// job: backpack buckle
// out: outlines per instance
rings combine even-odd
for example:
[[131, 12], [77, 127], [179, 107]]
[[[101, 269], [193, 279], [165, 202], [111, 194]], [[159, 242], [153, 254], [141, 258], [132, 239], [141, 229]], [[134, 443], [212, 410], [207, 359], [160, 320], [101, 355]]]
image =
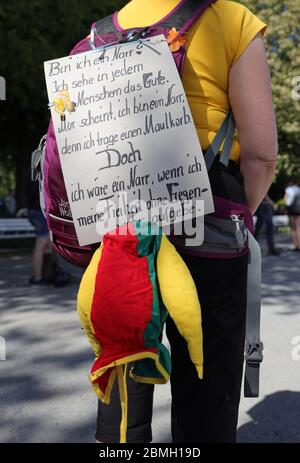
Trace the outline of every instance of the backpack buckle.
[[41, 140], [37, 149], [32, 152], [31, 159], [31, 180], [33, 181], [37, 181], [40, 175], [41, 170], [40, 165], [43, 151], [46, 141], [47, 135], [44, 135]]
[[247, 239], [248, 234], [244, 222], [243, 218], [239, 217], [241, 216], [237, 214], [233, 214], [231, 215], [231, 219], [235, 224], [236, 226], [235, 235], [240, 251], [244, 250], [245, 243]]
[[263, 360], [263, 355], [262, 353], [263, 349], [263, 345], [262, 341], [257, 343], [246, 343], [245, 362], [244, 385], [244, 397], [250, 398], [254, 398], [259, 396], [259, 385], [260, 365]]
[[245, 356], [245, 360], [248, 365], [255, 366], [259, 366], [260, 362], [261, 364], [263, 360], [263, 344], [264, 343], [261, 342], [257, 343], [247, 343], [246, 348]]
[[136, 41], [143, 38], [149, 33], [150, 29], [151, 28], [147, 27], [143, 29], [135, 29], [131, 30], [123, 35], [121, 41], [120, 39], [120, 43], [127, 43], [131, 42]]

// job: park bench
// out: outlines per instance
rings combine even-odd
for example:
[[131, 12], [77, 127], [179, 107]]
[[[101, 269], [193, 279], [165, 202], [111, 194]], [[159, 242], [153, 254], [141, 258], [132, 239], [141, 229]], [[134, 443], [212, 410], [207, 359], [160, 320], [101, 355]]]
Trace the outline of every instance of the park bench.
[[280, 215], [274, 215], [273, 218], [273, 222], [275, 229], [279, 228], [280, 227], [285, 227], [289, 226], [289, 219], [288, 215], [284, 214]]
[[[9, 239], [30, 238], [34, 238], [36, 235], [35, 229], [27, 218], [0, 218], [0, 239]], [[289, 225], [289, 220], [287, 215], [273, 215], [273, 222], [275, 229], [280, 227], [284, 227]], [[256, 222], [256, 217], [254, 217], [254, 222]]]
[[7, 239], [33, 238], [36, 236], [35, 228], [34, 227], [27, 218], [0, 218], [0, 240]]

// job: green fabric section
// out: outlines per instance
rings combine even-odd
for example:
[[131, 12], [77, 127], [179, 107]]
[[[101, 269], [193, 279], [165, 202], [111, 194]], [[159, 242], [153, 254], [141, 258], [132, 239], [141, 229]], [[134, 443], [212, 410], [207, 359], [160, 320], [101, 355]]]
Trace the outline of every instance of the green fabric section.
[[137, 251], [139, 256], [142, 257], [148, 256], [152, 254], [156, 256], [160, 245], [161, 237], [161, 229], [157, 224], [153, 223], [145, 222], [141, 221], [135, 223], [136, 236], [138, 240]]
[[[134, 363], [133, 374], [145, 378], [155, 378], [159, 379], [163, 378], [163, 377], [156, 367], [155, 361], [152, 359], [143, 359]], [[158, 348], [159, 362], [167, 372], [170, 376], [171, 370], [171, 357], [169, 352], [167, 348], [163, 344], [159, 344]]]
[[170, 376], [171, 370], [171, 357], [168, 349], [162, 344], [160, 344], [159, 349], [159, 359], [160, 363], [168, 373]]
[[162, 319], [161, 321], [160, 304], [159, 295], [157, 287], [156, 276], [154, 255], [147, 256], [148, 261], [149, 275], [152, 285], [152, 319], [150, 320], [144, 333], [145, 347], [157, 347], [159, 339], [163, 326]]
[[135, 362], [133, 370], [133, 374], [144, 378], [159, 378], [159, 380], [162, 376], [159, 372], [156, 367], [155, 362], [153, 359], [143, 359], [136, 362]]
[[[145, 347], [158, 349], [159, 360], [164, 369], [169, 373], [171, 369], [171, 360], [170, 355], [165, 346], [160, 343], [163, 327], [167, 316], [167, 312], [161, 300], [159, 289], [157, 282], [156, 269], [156, 261], [161, 242], [162, 234], [161, 228], [156, 223], [136, 222], [135, 225], [136, 234], [138, 241], [137, 250], [139, 257], [147, 257], [149, 277], [152, 285], [152, 318], [149, 322], [145, 330], [144, 335]], [[135, 375], [147, 378], [156, 378], [161, 379], [162, 377], [156, 366], [155, 361], [151, 359], [144, 359], [136, 362], [133, 371]]]
[[136, 235], [138, 240], [137, 251], [140, 257], [147, 257], [148, 263], [149, 278], [150, 278], [152, 286], [152, 294], [153, 298], [152, 303], [152, 318], [149, 322], [144, 333], [145, 346], [149, 348], [157, 348], [164, 321], [164, 317], [161, 316], [161, 306], [156, 275], [156, 259], [159, 248], [160, 247], [162, 234], [161, 229], [157, 224], [144, 222], [135, 222]]

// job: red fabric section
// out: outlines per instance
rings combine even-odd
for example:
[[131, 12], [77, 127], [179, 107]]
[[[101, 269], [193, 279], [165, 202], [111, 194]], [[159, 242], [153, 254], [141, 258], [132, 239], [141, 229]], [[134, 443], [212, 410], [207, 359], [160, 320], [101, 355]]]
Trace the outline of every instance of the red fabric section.
[[[95, 362], [92, 372], [118, 359], [147, 350], [157, 352], [153, 349], [145, 349], [144, 340], [144, 332], [152, 317], [152, 285], [149, 275], [147, 257], [139, 257], [137, 251], [138, 240], [135, 234], [134, 226], [130, 224], [106, 235], [103, 240], [103, 249], [97, 272], [95, 289], [91, 312], [91, 319], [96, 336], [102, 346], [102, 353], [99, 359]], [[105, 376], [101, 382], [101, 389], [106, 386], [109, 375]]]

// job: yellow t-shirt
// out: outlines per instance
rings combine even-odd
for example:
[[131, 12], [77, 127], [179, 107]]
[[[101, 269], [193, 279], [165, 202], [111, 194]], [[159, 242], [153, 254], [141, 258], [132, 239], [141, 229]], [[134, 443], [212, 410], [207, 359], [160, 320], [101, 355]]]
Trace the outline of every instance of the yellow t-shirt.
[[[184, 35], [188, 39], [186, 60], [182, 79], [202, 148], [207, 150], [229, 109], [228, 87], [229, 73], [231, 67], [238, 59], [258, 32], [264, 33], [266, 25], [244, 6], [236, 2], [224, 0], [216, 0]], [[147, 26], [156, 23], [170, 12], [178, 4], [180, 0], [131, 0], [118, 14], [118, 21], [123, 29]], [[230, 158], [238, 162], [240, 151], [238, 140], [236, 135]]]

